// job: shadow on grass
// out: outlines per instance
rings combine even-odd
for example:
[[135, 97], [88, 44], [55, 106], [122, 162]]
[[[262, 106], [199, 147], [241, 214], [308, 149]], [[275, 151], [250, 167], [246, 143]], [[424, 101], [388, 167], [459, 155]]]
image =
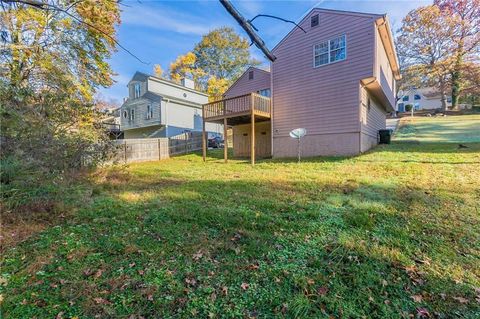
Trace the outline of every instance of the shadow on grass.
[[[444, 198], [416, 187], [403, 188], [376, 183], [291, 181], [282, 183], [268, 181], [254, 182], [246, 180], [185, 180], [182, 176], [172, 173], [168, 176], [153, 178], [129, 177], [127, 182], [110, 186], [116, 193], [98, 192], [93, 203], [65, 225], [48, 230], [8, 254], [1, 271], [12, 277], [3, 306], [6, 315], [12, 317], [52, 317], [63, 311], [64, 316], [139, 317], [252, 317], [357, 317], [394, 318], [416, 314], [417, 306], [452, 318], [459, 312], [472, 319], [479, 308], [473, 301], [467, 304], [457, 303], [454, 296], [473, 300], [474, 275], [469, 274], [476, 260], [470, 255], [471, 243], [478, 242], [478, 230], [468, 226], [475, 224], [475, 217], [464, 212], [461, 222], [440, 209], [447, 203], [462, 204], [460, 197]], [[451, 267], [466, 283], [455, 283]], [[411, 295], [425, 296], [416, 304]]]

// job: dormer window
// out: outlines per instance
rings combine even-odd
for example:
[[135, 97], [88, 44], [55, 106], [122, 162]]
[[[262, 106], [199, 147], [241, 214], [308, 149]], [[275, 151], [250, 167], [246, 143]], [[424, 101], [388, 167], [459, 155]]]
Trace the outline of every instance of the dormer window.
[[253, 71], [249, 71], [249, 80], [253, 80], [254, 78], [254, 72]]
[[311, 27], [313, 27], [318, 26], [319, 22], [319, 16], [317, 13], [315, 16], [314, 14], [311, 18]]
[[141, 88], [140, 83], [135, 83], [134, 86], [134, 98], [139, 98], [141, 93]]

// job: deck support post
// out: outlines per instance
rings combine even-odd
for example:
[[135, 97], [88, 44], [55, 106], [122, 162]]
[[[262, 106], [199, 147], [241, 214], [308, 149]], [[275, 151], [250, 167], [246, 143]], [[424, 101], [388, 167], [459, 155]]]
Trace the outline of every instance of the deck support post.
[[224, 162], [227, 163], [228, 161], [228, 141], [227, 137], [228, 131], [227, 123], [227, 119], [228, 118], [224, 117]]
[[254, 166], [255, 164], [255, 118], [254, 101], [254, 97], [252, 93], [251, 95], [251, 165]]
[[202, 154], [203, 162], [207, 161], [206, 160], [207, 145], [206, 138], [207, 138], [205, 130], [205, 111], [203, 106], [202, 109]]

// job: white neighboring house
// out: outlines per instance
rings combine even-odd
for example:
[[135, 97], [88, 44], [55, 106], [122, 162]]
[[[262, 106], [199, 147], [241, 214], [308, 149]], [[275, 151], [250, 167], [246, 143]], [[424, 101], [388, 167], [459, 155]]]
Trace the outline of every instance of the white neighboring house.
[[[414, 110], [420, 110], [425, 109], [427, 110], [442, 109], [441, 94], [437, 89], [430, 87], [424, 88], [412, 89], [407, 92], [403, 96], [397, 103], [397, 112], [406, 112], [406, 105], [410, 104], [414, 106]], [[447, 96], [447, 108], [450, 108], [452, 104], [452, 100], [451, 96]]]
[[[202, 132], [202, 105], [208, 103], [208, 95], [195, 89], [193, 81], [189, 79], [183, 79], [180, 84], [137, 71], [128, 84], [129, 96], [120, 108], [120, 123], [125, 139], [140, 138], [147, 138], [170, 137], [186, 132]], [[206, 131], [211, 135], [219, 135], [223, 130], [223, 126], [219, 124], [206, 123]]]

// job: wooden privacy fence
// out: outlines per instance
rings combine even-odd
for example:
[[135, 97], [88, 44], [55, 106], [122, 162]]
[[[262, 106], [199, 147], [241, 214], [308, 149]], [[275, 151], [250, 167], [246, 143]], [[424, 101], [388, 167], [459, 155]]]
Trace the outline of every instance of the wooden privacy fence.
[[155, 138], [129, 139], [119, 140], [115, 141], [116, 147], [116, 151], [113, 160], [114, 162], [125, 163], [160, 160], [168, 158], [172, 156], [191, 153], [202, 149], [202, 132], [187, 132], [168, 138]]

